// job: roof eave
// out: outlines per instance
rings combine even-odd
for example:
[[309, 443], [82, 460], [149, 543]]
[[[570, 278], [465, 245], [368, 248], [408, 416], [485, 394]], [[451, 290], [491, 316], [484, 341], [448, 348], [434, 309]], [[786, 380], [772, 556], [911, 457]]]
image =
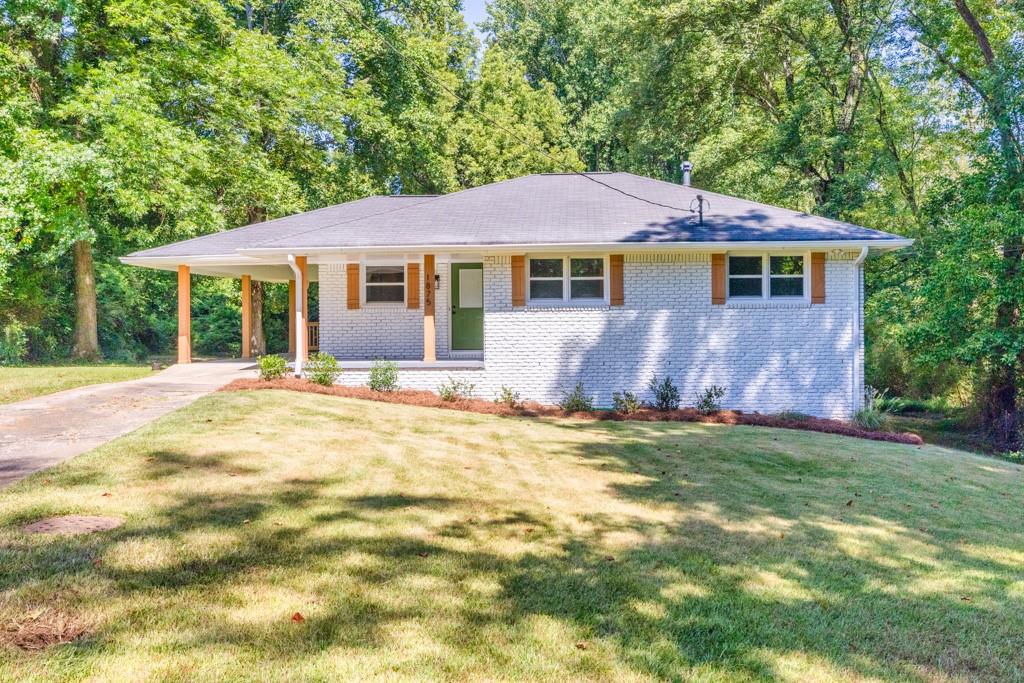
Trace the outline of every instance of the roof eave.
[[875, 251], [890, 251], [911, 246], [915, 241], [908, 238], [891, 239], [849, 240], [730, 241], [726, 242], [610, 242], [578, 243], [466, 244], [426, 244], [359, 246], [256, 247], [237, 250], [239, 254], [251, 256], [259, 259], [290, 254], [308, 254], [387, 253], [443, 251], [448, 252], [484, 252], [494, 254], [514, 254], [526, 251], [536, 253], [574, 250], [634, 252], [651, 251], [677, 251], [722, 252], [741, 250], [790, 249], [861, 249], [865, 247]]

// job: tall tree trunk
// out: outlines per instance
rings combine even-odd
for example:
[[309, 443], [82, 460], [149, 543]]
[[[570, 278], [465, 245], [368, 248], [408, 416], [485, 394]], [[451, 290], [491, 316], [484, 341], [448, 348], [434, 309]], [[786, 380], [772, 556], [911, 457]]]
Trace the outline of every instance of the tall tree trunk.
[[[251, 289], [252, 293], [252, 327], [251, 350], [254, 355], [259, 356], [266, 354], [266, 339], [264, 327], [264, 318], [263, 313], [265, 293], [263, 282], [253, 281]], [[266, 221], [267, 217], [267, 210], [262, 207], [249, 206], [246, 211], [247, 217], [250, 224]]]
[[97, 322], [97, 310], [95, 277], [90, 241], [81, 240], [74, 243], [73, 249], [74, 265], [76, 314], [73, 355], [78, 358], [90, 359], [99, 358]]
[[263, 317], [264, 303], [264, 283], [254, 281], [251, 286], [252, 300], [251, 310], [252, 314], [251, 351], [253, 355], [257, 357], [266, 355], [267, 351]]

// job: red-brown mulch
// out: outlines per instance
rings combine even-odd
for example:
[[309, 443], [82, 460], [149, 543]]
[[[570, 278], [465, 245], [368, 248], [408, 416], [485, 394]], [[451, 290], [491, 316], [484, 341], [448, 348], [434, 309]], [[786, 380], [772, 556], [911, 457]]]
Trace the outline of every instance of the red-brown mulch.
[[364, 386], [352, 387], [338, 385], [322, 386], [304, 379], [283, 378], [278, 380], [238, 379], [223, 387], [220, 391], [238, 391], [272, 389], [286, 390], [329, 395], [407, 405], [437, 408], [503, 416], [534, 417], [567, 417], [604, 420], [655, 422], [670, 421], [715, 424], [761, 426], [836, 434], [870, 440], [916, 445], [924, 444], [918, 434], [871, 431], [843, 421], [810, 417], [797, 419], [754, 413], [726, 410], [710, 415], [703, 415], [691, 407], [665, 412], [644, 408], [632, 415], [606, 410], [578, 413], [569, 413], [557, 407], [528, 402], [514, 408], [482, 399], [469, 398], [446, 402], [433, 392], [405, 389], [392, 392], [379, 392]]

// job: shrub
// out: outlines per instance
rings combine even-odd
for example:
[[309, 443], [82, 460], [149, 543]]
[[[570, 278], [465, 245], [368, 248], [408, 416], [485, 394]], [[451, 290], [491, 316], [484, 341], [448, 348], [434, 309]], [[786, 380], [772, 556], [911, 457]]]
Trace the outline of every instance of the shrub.
[[398, 379], [398, 365], [393, 361], [378, 360], [373, 363], [370, 369], [368, 387], [376, 391], [385, 392], [392, 392], [398, 390], [399, 386]]
[[267, 355], [259, 357], [258, 362], [261, 379], [267, 381], [279, 379], [283, 377], [287, 371], [287, 363], [285, 359], [278, 355]]
[[476, 385], [465, 380], [458, 380], [449, 376], [447, 382], [441, 384], [438, 388], [438, 393], [442, 400], [450, 402], [465, 398], [470, 398]]
[[310, 356], [304, 368], [304, 373], [307, 379], [317, 384], [324, 386], [329, 386], [333, 385], [342, 372], [334, 356], [328, 353], [320, 352]]
[[667, 374], [659, 383], [656, 373], [649, 382], [649, 388], [654, 398], [652, 406], [659, 411], [672, 411], [678, 409], [680, 404], [680, 394], [678, 389]]
[[582, 382], [578, 382], [572, 391], [563, 393], [563, 398], [559, 405], [564, 411], [572, 413], [579, 412], [591, 412], [594, 408], [593, 397], [587, 394]]
[[888, 417], [888, 409], [892, 403], [886, 398], [887, 390], [880, 392], [873, 387], [865, 386], [864, 406], [854, 415], [854, 422], [859, 426], [870, 431], [880, 431], [885, 428]]
[[510, 409], [515, 409], [521, 405], [520, 394], [508, 386], [502, 385], [497, 396], [493, 401], [497, 404], [504, 405]]
[[865, 408], [858, 411], [854, 417], [854, 422], [859, 426], [869, 431], [881, 431], [886, 422], [886, 415], [880, 411]]
[[613, 409], [617, 412], [629, 415], [637, 413], [644, 405], [643, 401], [634, 393], [627, 391], [620, 392], [613, 392]]
[[16, 319], [10, 321], [0, 329], [0, 365], [14, 365], [23, 361], [27, 354], [28, 342], [27, 333], [21, 323]]
[[706, 387], [703, 392], [696, 395], [695, 408], [701, 415], [712, 415], [721, 411], [721, 399], [725, 396], [726, 392], [725, 388], [717, 385], [711, 385], [710, 387]]
[[813, 417], [807, 414], [798, 411], [790, 410], [785, 410], [776, 414], [775, 417], [784, 420], [800, 422], [804, 422], [813, 419]]

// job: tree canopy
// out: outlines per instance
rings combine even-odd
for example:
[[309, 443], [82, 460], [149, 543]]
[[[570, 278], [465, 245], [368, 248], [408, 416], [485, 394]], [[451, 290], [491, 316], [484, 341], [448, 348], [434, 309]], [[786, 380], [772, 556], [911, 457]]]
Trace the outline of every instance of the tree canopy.
[[[967, 385], [985, 421], [1007, 444], [1019, 444], [1020, 378], [1024, 364], [1021, 251], [1024, 232], [1024, 7], [994, 0], [655, 0], [491, 0], [482, 49], [462, 19], [458, 0], [254, 0], [248, 1], [0, 0], [0, 323], [27, 332], [29, 355], [133, 356], [166, 350], [172, 337], [171, 282], [166, 276], [120, 267], [115, 257], [131, 250], [377, 193], [440, 193], [542, 170], [625, 170], [675, 180], [683, 157], [695, 162], [694, 182], [703, 187], [915, 237], [915, 248], [868, 262], [868, 381], [903, 393], [936, 394]], [[211, 280], [196, 285], [198, 345], [223, 350], [237, 332], [237, 286]], [[280, 292], [268, 293], [269, 313], [283, 306]]]

